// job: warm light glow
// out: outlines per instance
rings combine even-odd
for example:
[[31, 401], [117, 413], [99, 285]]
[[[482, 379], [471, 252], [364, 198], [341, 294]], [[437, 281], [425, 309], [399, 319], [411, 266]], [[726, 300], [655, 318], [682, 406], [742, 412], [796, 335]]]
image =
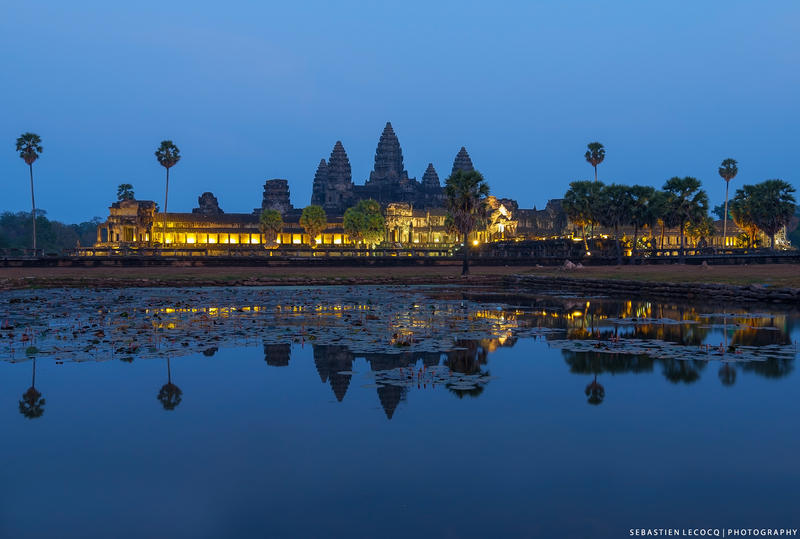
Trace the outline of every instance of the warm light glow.
[[259, 244], [260, 242], [260, 238], [259, 236], [254, 234], [255, 235], [251, 235], [251, 239], [250, 243], [253, 244]]
[[302, 242], [302, 240], [300, 236], [298, 235], [293, 235], [292, 242], [294, 244], [301, 244]]
[[342, 236], [340, 235], [334, 235], [333, 243], [337, 245], [342, 244]]
[[186, 243], [191, 244], [195, 244], [196, 242], [196, 238], [195, 234], [187, 234], [186, 239]]
[[586, 254], [586, 256], [591, 256], [591, 252], [589, 251], [587, 251]]
[[472, 246], [476, 246], [479, 245], [479, 241], [476, 239], [477, 240], [473, 240], [472, 244], [474, 245]]
[[317, 236], [314, 240], [317, 245], [322, 244], [323, 242], [323, 240], [321, 236]]
[[217, 242], [217, 240], [216, 235], [208, 235], [208, 243], [211, 244], [216, 244]]

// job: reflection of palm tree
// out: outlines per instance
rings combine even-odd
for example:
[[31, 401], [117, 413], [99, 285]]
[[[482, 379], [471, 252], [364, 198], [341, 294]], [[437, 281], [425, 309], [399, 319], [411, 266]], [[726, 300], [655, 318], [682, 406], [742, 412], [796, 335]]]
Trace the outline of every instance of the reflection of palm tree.
[[182, 397], [182, 390], [177, 386], [171, 382], [171, 376], [170, 357], [167, 358], [168, 374], [168, 380], [167, 384], [163, 385], [160, 390], [157, 397], [165, 410], [173, 410], [181, 403]]
[[719, 376], [721, 383], [725, 386], [730, 386], [734, 385], [736, 378], [736, 370], [727, 363], [723, 363], [723, 364], [719, 371]]
[[586, 396], [588, 397], [587, 402], [593, 405], [598, 405], [602, 403], [604, 399], [605, 393], [604, 387], [597, 382], [596, 374], [592, 382], [586, 386], [585, 391]]
[[45, 400], [40, 392], [35, 387], [36, 361], [34, 357], [33, 362], [33, 371], [31, 387], [22, 395], [22, 400], [19, 401], [19, 410], [22, 415], [29, 419], [37, 418], [43, 416], [44, 410]]

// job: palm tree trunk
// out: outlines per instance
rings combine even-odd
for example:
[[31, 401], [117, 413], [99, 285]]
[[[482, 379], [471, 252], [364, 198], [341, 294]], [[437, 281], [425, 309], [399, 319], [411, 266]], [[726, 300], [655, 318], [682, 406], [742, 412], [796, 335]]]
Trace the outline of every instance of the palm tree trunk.
[[685, 225], [681, 224], [680, 229], [680, 239], [679, 262], [683, 264], [685, 257], [685, 253], [684, 249], [685, 241], [684, 230], [684, 226]]
[[637, 255], [637, 250], [638, 232], [639, 230], [638, 225], [635, 225], [635, 230], [633, 239], [632, 256], [635, 262], [635, 259]]
[[162, 245], [166, 246], [167, 212], [168, 193], [169, 177], [169, 168], [166, 168], [166, 179], [165, 202], [163, 212], [163, 217], [162, 240]]
[[32, 163], [29, 164], [30, 174], [31, 197], [32, 203], [32, 216], [33, 238], [33, 243], [34, 257], [36, 254], [37, 245], [36, 222], [36, 212], [34, 194], [34, 187], [33, 176]]
[[621, 265], [622, 263], [621, 247], [620, 245], [618, 225], [615, 225], [614, 229], [615, 231], [615, 239], [616, 249], [617, 261], [617, 265]]
[[171, 373], [170, 362], [170, 358], [168, 355], [167, 359], [168, 375], [168, 383], [171, 383]]
[[469, 275], [469, 251], [468, 234], [464, 232], [464, 255], [462, 269], [462, 277], [465, 277]]
[[582, 225], [582, 233], [584, 246], [586, 251], [588, 252], [589, 250], [586, 235], [586, 226], [584, 222]]
[[663, 250], [664, 246], [665, 225], [665, 224], [662, 220], [661, 228], [660, 241], [660, 250]]
[[770, 246], [772, 251], [774, 251], [776, 250], [775, 241], [775, 233], [771, 233], [770, 236]]
[[723, 247], [727, 247], [727, 240], [726, 242], [727, 234], [727, 227], [728, 205], [729, 183], [726, 179], [726, 191], [724, 208], [723, 227]]
[[598, 165], [594, 165], [595, 181], [596, 182], [598, 181], [597, 166]]

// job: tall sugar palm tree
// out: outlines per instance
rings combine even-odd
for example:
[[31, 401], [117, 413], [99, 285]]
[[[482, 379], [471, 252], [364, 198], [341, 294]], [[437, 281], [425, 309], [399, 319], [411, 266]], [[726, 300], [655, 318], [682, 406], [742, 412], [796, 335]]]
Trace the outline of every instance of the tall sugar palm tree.
[[723, 222], [723, 243], [726, 243], [727, 233], [728, 203], [729, 193], [729, 183], [738, 173], [737, 161], [731, 158], [723, 160], [718, 170], [719, 175], [725, 180], [726, 184], [725, 200]]
[[20, 156], [29, 167], [30, 173], [30, 184], [31, 190], [32, 212], [33, 238], [33, 248], [35, 252], [37, 246], [36, 229], [36, 211], [34, 193], [33, 171], [32, 166], [42, 152], [41, 139], [39, 135], [27, 131], [17, 138], [16, 143], [16, 151], [18, 151]]
[[170, 140], [163, 140], [155, 153], [158, 162], [166, 169], [166, 178], [165, 201], [163, 213], [162, 245], [166, 244], [167, 208], [169, 181], [169, 172], [170, 168], [177, 164], [181, 157], [178, 147]]
[[587, 145], [588, 149], [585, 154], [585, 160], [594, 167], [595, 181], [598, 179], [597, 170], [598, 165], [603, 162], [605, 155], [605, 149], [602, 143], [596, 142], [592, 142]]
[[462, 276], [469, 276], [469, 247], [468, 236], [473, 230], [486, 213], [486, 200], [489, 194], [489, 187], [482, 175], [476, 170], [468, 171], [458, 170], [447, 178], [444, 188], [447, 208], [453, 220], [455, 227], [462, 236], [464, 241], [463, 250], [463, 257]]
[[32, 363], [33, 363], [32, 374], [32, 383], [30, 388], [23, 394], [22, 398], [19, 402], [19, 412], [25, 417], [29, 419], [39, 418], [43, 415], [46, 402], [41, 393], [35, 388], [36, 360], [34, 356]]
[[171, 379], [170, 356], [167, 357], [168, 377], [168, 382], [162, 386], [158, 393], [157, 398], [161, 403], [165, 410], [173, 410], [182, 402], [182, 390], [176, 385], [172, 383]]

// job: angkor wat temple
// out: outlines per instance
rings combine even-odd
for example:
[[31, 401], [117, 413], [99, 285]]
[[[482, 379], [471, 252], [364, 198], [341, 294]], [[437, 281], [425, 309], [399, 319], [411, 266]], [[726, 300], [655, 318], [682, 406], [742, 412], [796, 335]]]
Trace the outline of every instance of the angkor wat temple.
[[[443, 207], [443, 191], [437, 172], [430, 162], [420, 181], [410, 177], [404, 167], [402, 149], [390, 122], [387, 123], [379, 140], [375, 155], [374, 168], [364, 185], [355, 185], [352, 180], [351, 168], [348, 156], [340, 140], [336, 142], [327, 162], [323, 159], [319, 163], [314, 179], [311, 204], [322, 206], [328, 214], [339, 215], [361, 199], [373, 199], [385, 206], [390, 203], [406, 203], [420, 209]], [[472, 163], [463, 146], [452, 169], [473, 170]]]
[[[259, 214], [266, 209], [278, 210], [286, 224], [276, 240], [280, 245], [342, 245], [351, 243], [343, 229], [343, 213], [360, 200], [373, 199], [381, 203], [386, 220], [386, 241], [390, 244], [412, 244], [436, 246], [457, 243], [461, 240], [447, 227], [442, 183], [432, 163], [428, 164], [420, 180], [410, 178], [404, 164], [401, 146], [391, 124], [387, 122], [378, 142], [372, 171], [362, 186], [353, 182], [350, 161], [341, 140], [336, 142], [328, 160], [321, 159], [314, 176], [311, 203], [325, 208], [329, 227], [316, 238], [310, 238], [299, 224], [301, 209], [292, 206], [288, 180], [272, 179], [265, 181], [260, 207], [248, 213], [226, 213], [220, 208], [216, 197], [208, 191], [199, 196], [197, 207], [190, 213], [157, 213], [155, 201], [125, 200], [111, 204], [108, 220], [98, 226], [96, 247], [147, 246], [169, 244], [174, 248], [208, 246], [225, 244], [258, 245], [265, 242], [259, 228]], [[493, 196], [489, 198], [489, 211], [484, 228], [475, 231], [469, 240], [490, 241], [514, 238], [550, 237], [562, 235], [568, 227], [568, 221], [559, 200], [550, 200], [544, 210], [520, 209], [515, 200]], [[466, 148], [461, 146], [454, 159], [450, 173], [475, 170]]]

